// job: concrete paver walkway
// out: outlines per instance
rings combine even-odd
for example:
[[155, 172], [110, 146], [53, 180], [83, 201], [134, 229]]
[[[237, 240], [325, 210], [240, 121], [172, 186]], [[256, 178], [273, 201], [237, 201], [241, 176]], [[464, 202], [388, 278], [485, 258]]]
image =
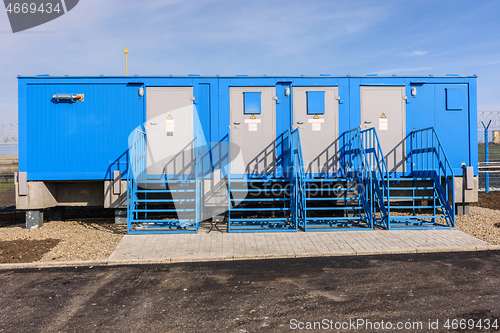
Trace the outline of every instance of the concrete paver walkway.
[[125, 235], [108, 259], [108, 262], [131, 261], [173, 262], [273, 258], [321, 256], [354, 255], [454, 251], [486, 250], [491, 247], [485, 242], [474, 237], [457, 230], [399, 230], [395, 231], [379, 230], [367, 231], [304, 232], [290, 233], [236, 233], [232, 234], [213, 232], [209, 233], [201, 232], [193, 234], [129, 235]]

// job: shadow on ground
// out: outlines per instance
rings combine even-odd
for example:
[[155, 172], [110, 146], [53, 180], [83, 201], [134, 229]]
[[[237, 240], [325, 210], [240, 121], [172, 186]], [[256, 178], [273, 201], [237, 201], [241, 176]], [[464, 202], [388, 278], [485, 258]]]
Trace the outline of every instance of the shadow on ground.
[[[230, 332], [276, 332], [289, 331], [296, 325], [316, 322], [326, 325], [354, 321], [413, 324], [412, 329], [394, 331], [448, 331], [444, 325], [448, 319], [482, 320], [483, 326], [488, 318], [491, 323], [500, 317], [500, 275], [500, 251], [487, 252], [420, 254], [266, 260], [103, 267], [56, 268], [0, 271], [2, 293], [0, 331], [76, 331], [80, 332], [101, 331], [128, 331], [199, 332], [225, 331]], [[356, 326], [349, 331], [376, 331], [366, 326]], [[429, 321], [439, 323], [437, 329], [428, 329]], [[467, 331], [486, 331], [476, 328]]]

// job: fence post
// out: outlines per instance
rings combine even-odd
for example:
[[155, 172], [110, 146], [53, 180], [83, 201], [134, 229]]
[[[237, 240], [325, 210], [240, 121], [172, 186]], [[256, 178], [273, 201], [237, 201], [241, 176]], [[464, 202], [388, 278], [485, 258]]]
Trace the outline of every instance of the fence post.
[[[486, 127], [485, 132], [485, 162], [488, 163], [489, 161], [489, 149], [488, 134], [488, 130]], [[486, 193], [489, 193], [489, 169], [486, 169], [486, 179], [485, 177], [486, 185]]]
[[[485, 131], [485, 164], [486, 168], [488, 165], [489, 159], [489, 144], [488, 133], [488, 129], [491, 123], [491, 119], [486, 126], [483, 121], [482, 124]], [[489, 193], [489, 169], [487, 168], [485, 170], [485, 189], [486, 193]]]

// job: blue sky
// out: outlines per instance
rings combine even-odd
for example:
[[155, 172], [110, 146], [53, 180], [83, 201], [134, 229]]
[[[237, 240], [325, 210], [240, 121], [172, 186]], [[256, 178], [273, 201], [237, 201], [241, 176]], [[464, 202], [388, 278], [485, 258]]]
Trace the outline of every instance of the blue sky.
[[304, 74], [363, 75], [375, 73], [382, 75], [443, 75], [447, 74], [478, 75], [478, 110], [500, 110], [500, 24], [498, 18], [500, 11], [500, 1], [313, 1], [272, 1], [220, 1], [158, 0], [136, 1], [112, 0], [82, 0], [73, 10], [55, 20], [25, 32], [12, 34], [5, 10], [0, 12], [0, 124], [17, 123], [17, 75], [124, 75], [124, 48], [129, 48], [129, 74], [148, 75], [188, 74], [253, 75], [272, 74]]

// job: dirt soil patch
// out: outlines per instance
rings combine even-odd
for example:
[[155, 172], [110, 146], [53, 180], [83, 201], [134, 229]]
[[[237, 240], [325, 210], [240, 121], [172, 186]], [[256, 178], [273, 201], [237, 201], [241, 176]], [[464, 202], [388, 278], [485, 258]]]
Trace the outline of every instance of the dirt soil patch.
[[[114, 224], [114, 211], [102, 209], [66, 209], [66, 221], [48, 221], [49, 215], [49, 210], [44, 210], [44, 223], [41, 228], [29, 230], [25, 228], [25, 212], [0, 212], [0, 243], [9, 251], [7, 256], [0, 254], [4, 258], [0, 263], [63, 261], [98, 260], [107, 259], [118, 243], [126, 232], [126, 226]], [[34, 252], [40, 255], [35, 257]]]
[[492, 209], [496, 210], [500, 210], [500, 192], [493, 192], [487, 193], [481, 192], [483, 193], [479, 193], [479, 201], [476, 203], [472, 203], [471, 206], [475, 206]]
[[[48, 221], [49, 215], [49, 210], [44, 210], [44, 226], [39, 229], [29, 230], [25, 229], [25, 213], [16, 211], [8, 212], [0, 212], [0, 263], [17, 263], [17, 262], [91, 260], [107, 259], [118, 243], [126, 232], [126, 226], [114, 224], [114, 211], [110, 209], [66, 209], [66, 222]], [[492, 192], [488, 194], [479, 192], [479, 202], [472, 204], [470, 216], [456, 216], [456, 228], [466, 233], [486, 241], [491, 244], [500, 244], [500, 192]]]
[[13, 211], [15, 212], [4, 212], [0, 213], [0, 228], [8, 227], [10, 226], [19, 225], [25, 223], [25, 213], [23, 212], [17, 212]]
[[10, 186], [10, 184], [0, 184], [0, 187], [4, 187], [0, 189], [0, 209], [15, 209], [15, 190], [13, 185], [12, 184], [12, 188], [5, 188]]
[[20, 240], [6, 241], [0, 241], [0, 263], [28, 263], [40, 260], [43, 256], [45, 254], [51, 251], [55, 246], [59, 244], [60, 240], [56, 239], [31, 240], [29, 239], [18, 239]]

